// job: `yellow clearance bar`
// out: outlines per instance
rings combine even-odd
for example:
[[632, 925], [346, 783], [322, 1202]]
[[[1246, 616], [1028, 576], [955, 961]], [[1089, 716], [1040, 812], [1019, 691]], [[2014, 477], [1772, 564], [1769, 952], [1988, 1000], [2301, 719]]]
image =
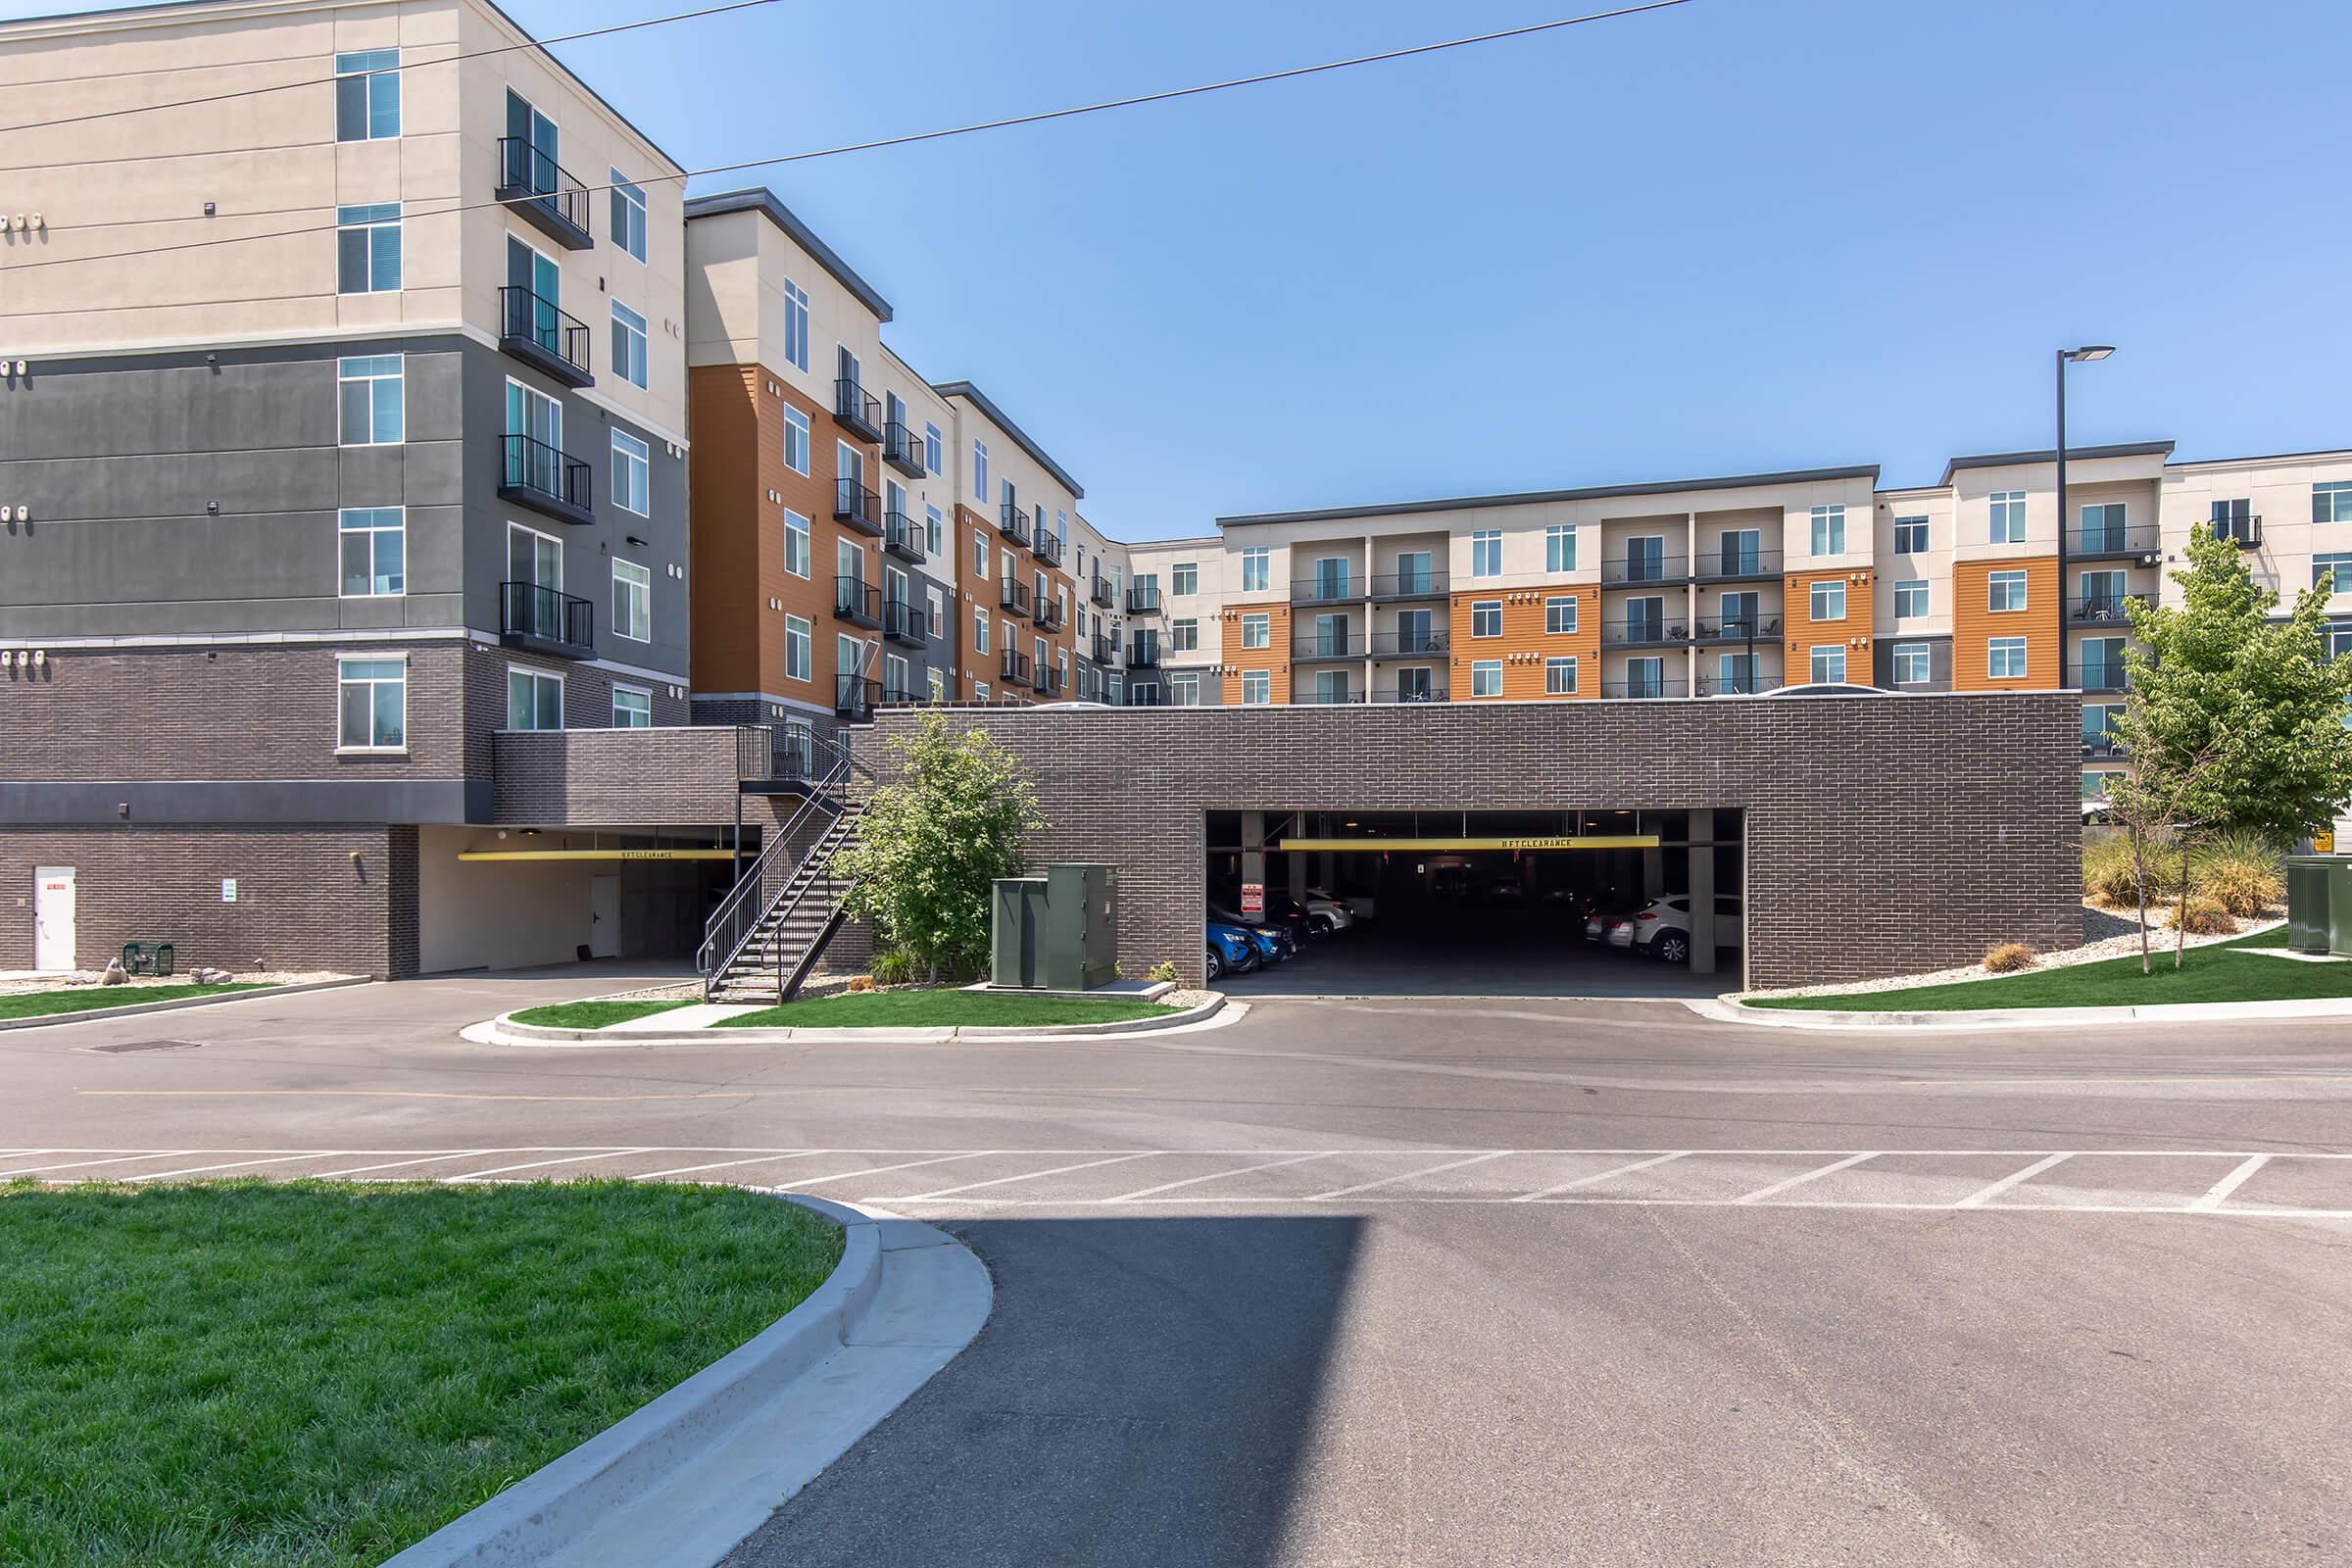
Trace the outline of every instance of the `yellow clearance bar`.
[[1578, 851], [1657, 848], [1661, 842], [1657, 834], [1627, 834], [1621, 835], [1526, 836], [1518, 837], [1428, 837], [1362, 839], [1311, 838], [1284, 838], [1275, 847], [1284, 852], [1345, 851], [1399, 851], [1422, 852], [1478, 851]]
[[558, 850], [476, 852], [461, 852], [458, 858], [461, 861], [668, 860], [730, 860], [736, 858], [735, 851], [725, 849], [591, 849], [587, 850]]

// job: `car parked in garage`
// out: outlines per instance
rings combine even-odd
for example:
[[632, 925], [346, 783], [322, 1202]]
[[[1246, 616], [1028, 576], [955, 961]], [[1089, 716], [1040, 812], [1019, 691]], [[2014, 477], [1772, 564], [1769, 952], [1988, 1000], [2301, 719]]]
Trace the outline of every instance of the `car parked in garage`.
[[1205, 973], [1208, 981], [1215, 982], [1227, 974], [1246, 974], [1260, 967], [1264, 961], [1260, 951], [1249, 932], [1240, 926], [1210, 921], [1205, 930], [1206, 962]]
[[[1626, 941], [1613, 945], [1626, 946], [1639, 954], [1672, 963], [1689, 962], [1690, 955], [1690, 902], [1688, 896], [1671, 896], [1653, 900], [1627, 922]], [[1735, 950], [1741, 945], [1740, 900], [1720, 896], [1716, 901], [1716, 947]]]
[[1297, 944], [1288, 931], [1279, 925], [1250, 924], [1232, 912], [1212, 906], [1207, 912], [1211, 924], [1223, 925], [1242, 932], [1253, 943], [1262, 962], [1271, 963], [1286, 961], [1298, 952]]
[[1349, 902], [1336, 897], [1325, 889], [1310, 887], [1306, 893], [1306, 906], [1311, 919], [1320, 921], [1326, 933], [1345, 931], [1352, 928], [1361, 916]]

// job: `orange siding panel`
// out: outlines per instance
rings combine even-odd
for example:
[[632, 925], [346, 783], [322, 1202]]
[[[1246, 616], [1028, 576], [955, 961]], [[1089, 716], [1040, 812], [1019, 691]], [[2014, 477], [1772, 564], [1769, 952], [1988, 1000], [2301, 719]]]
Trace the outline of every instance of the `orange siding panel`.
[[[1953, 566], [1953, 686], [1955, 690], [2051, 689], [2061, 685], [2061, 640], [2057, 629], [2059, 579], [2055, 556], [2041, 558], [1958, 561]], [[1992, 639], [2021, 636], [2027, 640], [2027, 675], [2022, 678], [1994, 680], [1989, 673], [1989, 645]], [[1990, 577], [1993, 572], [2022, 570], [2027, 573], [2027, 602], [2023, 611], [1993, 612], [1990, 608]]]
[[[1813, 647], [1842, 644], [1846, 655], [1846, 680], [1867, 685], [1873, 678], [1875, 571], [1867, 567], [1790, 572], [1784, 579], [1784, 620], [1787, 629], [1784, 677], [1790, 685], [1809, 680]], [[1817, 582], [1845, 583], [1845, 618], [1815, 620], [1812, 613], [1812, 586]]]
[[[1496, 700], [1471, 698], [1473, 663], [1498, 659], [1503, 662], [1501, 700], [1539, 700], [1554, 695], [1546, 692], [1545, 662], [1549, 658], [1572, 657], [1577, 660], [1577, 691], [1559, 697], [1597, 697], [1600, 690], [1600, 595], [1598, 584], [1508, 589], [1480, 593], [1454, 593], [1449, 604], [1449, 698], [1453, 701]], [[1473, 637], [1473, 604], [1501, 600], [1501, 635], [1494, 637]], [[1563, 597], [1576, 602], [1576, 632], [1548, 633], [1546, 600]]]

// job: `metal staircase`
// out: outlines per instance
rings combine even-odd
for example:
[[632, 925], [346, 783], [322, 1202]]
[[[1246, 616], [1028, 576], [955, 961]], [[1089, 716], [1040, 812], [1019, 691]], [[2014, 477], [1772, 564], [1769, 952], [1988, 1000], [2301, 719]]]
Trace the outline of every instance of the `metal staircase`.
[[[810, 780], [808, 799], [792, 818], [770, 838], [757, 860], [710, 917], [698, 958], [706, 1001], [787, 1002], [806, 979], [846, 918], [842, 905], [854, 883], [828, 873], [833, 858], [854, 843], [865, 805], [850, 793], [858, 772], [846, 747], [835, 746], [819, 760], [823, 774]], [[814, 832], [805, 852], [795, 854], [792, 847]]]

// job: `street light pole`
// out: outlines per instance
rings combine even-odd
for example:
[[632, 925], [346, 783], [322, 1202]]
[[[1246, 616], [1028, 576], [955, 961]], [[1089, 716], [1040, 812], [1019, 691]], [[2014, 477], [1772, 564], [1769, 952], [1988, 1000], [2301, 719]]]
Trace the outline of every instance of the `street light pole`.
[[2087, 345], [2080, 348], [2056, 350], [2054, 368], [2056, 402], [2055, 483], [2057, 517], [2056, 588], [2057, 645], [2060, 658], [2060, 690], [2070, 689], [2073, 683], [2068, 677], [2067, 561], [2067, 480], [2066, 373], [2069, 363], [2102, 361], [2115, 351], [2109, 345]]

